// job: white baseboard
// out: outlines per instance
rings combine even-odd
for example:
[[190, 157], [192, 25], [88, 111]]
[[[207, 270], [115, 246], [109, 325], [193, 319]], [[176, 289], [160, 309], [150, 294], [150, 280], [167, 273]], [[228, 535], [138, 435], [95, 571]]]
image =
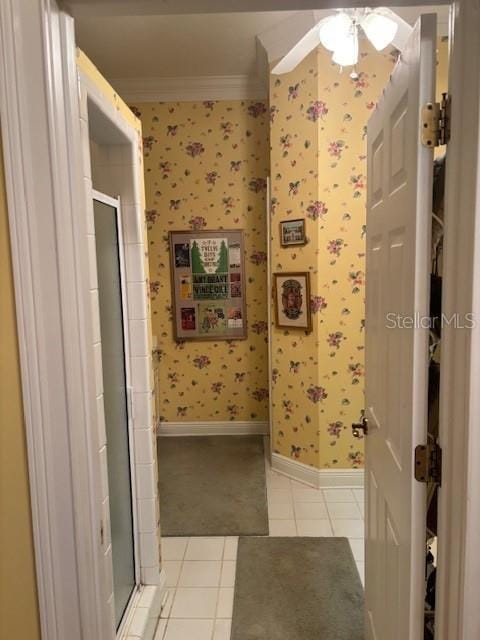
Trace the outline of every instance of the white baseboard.
[[364, 469], [317, 469], [291, 459], [285, 457], [277, 453], [272, 453], [272, 469], [284, 475], [316, 488], [364, 488]]
[[265, 421], [214, 421], [198, 422], [160, 422], [157, 434], [161, 437], [182, 436], [198, 436], [221, 435], [269, 435], [269, 423]]

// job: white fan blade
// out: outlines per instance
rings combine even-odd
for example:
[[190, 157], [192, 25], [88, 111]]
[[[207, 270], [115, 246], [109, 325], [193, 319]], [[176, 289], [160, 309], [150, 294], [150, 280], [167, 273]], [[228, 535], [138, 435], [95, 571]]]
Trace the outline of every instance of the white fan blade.
[[392, 43], [393, 46], [400, 51], [403, 50], [408, 39], [413, 30], [413, 27], [396, 13], [388, 8], [383, 7], [375, 10], [376, 12], [380, 13], [393, 20], [398, 26], [398, 28]]
[[318, 23], [303, 36], [300, 40], [280, 61], [273, 69], [271, 73], [277, 75], [287, 73], [295, 69], [300, 62], [313, 50], [320, 45], [320, 42], [318, 32], [320, 23]]

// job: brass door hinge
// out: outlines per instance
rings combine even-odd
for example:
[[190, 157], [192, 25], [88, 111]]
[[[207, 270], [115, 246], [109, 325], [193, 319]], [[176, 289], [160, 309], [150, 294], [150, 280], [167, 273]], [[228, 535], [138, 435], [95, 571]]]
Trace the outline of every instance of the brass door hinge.
[[450, 139], [450, 126], [451, 98], [447, 93], [443, 93], [442, 101], [439, 103], [428, 103], [422, 108], [421, 115], [421, 141], [424, 146], [431, 148], [447, 144]]
[[437, 444], [431, 445], [418, 445], [415, 449], [415, 469], [414, 471], [416, 480], [423, 483], [433, 483], [441, 485], [442, 473], [442, 452], [441, 447]]

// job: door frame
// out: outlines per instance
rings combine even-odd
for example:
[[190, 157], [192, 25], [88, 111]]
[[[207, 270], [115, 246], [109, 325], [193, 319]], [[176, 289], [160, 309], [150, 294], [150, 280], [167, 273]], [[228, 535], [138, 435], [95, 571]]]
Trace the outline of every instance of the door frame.
[[[76, 240], [85, 230], [81, 214], [83, 181], [74, 44], [73, 21], [54, 0], [3, 0], [0, 6], [0, 80], [2, 87], [0, 106], [19, 339], [37, 579], [42, 636], [49, 640], [104, 640], [105, 609], [99, 595], [102, 591], [102, 558], [97, 549], [98, 523], [91, 472], [97, 463], [91, 456], [87, 428], [92, 421], [87, 400], [89, 364], [86, 354], [85, 314], [88, 304], [81, 287], [85, 257], [79, 254]], [[473, 448], [480, 445], [474, 422], [480, 400], [474, 386], [480, 369], [480, 325], [469, 332], [447, 329], [444, 334], [443, 361], [452, 373], [442, 378], [441, 435], [445, 462], [440, 508], [438, 640], [470, 640], [480, 629], [480, 612], [476, 602], [480, 557], [472, 551], [480, 519], [480, 502], [471, 499], [480, 479]], [[479, 135], [480, 93], [476, 62], [479, 58], [480, 5], [478, 0], [453, 1], [451, 57], [452, 132], [447, 173], [447, 229], [444, 282], [445, 311], [480, 311], [478, 295], [480, 288], [480, 240], [477, 222], [480, 218], [479, 169], [480, 164]], [[78, 522], [83, 522], [82, 537], [78, 537]], [[380, 3], [394, 6], [395, 0]]]

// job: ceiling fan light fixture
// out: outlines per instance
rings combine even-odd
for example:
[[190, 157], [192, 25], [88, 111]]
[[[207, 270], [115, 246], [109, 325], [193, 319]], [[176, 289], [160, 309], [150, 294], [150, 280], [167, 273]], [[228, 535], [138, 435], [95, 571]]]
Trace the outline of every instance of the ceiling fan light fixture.
[[357, 30], [353, 29], [351, 32], [339, 41], [337, 39], [336, 47], [333, 54], [332, 59], [333, 62], [343, 67], [348, 66], [353, 66], [357, 64], [359, 55], [359, 46]]
[[377, 51], [381, 51], [391, 43], [395, 37], [398, 29], [398, 26], [396, 22], [390, 18], [375, 11], [367, 14], [361, 21], [361, 26], [367, 37]]
[[340, 12], [322, 21], [319, 27], [319, 36], [321, 44], [328, 50], [333, 52], [338, 48], [339, 42], [345, 40], [351, 33], [353, 25], [351, 18], [345, 12]]

